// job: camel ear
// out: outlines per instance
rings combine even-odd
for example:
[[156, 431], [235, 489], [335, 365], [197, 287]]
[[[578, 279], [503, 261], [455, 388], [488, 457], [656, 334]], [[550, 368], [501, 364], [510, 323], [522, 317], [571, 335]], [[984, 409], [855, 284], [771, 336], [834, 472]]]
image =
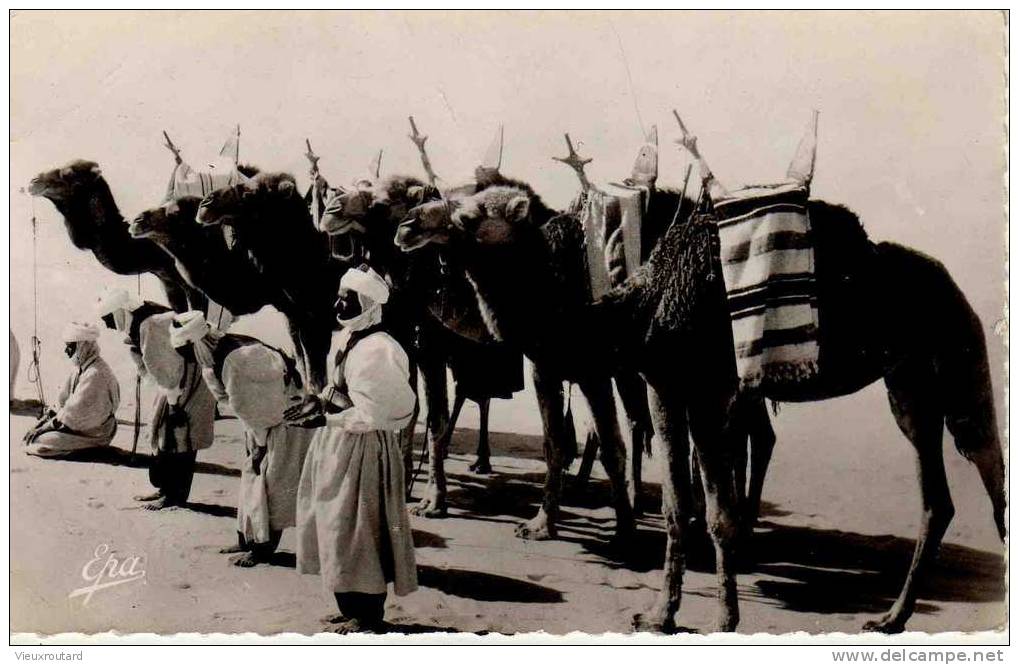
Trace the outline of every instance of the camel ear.
[[410, 203], [414, 206], [419, 205], [424, 202], [426, 195], [426, 188], [422, 186], [410, 186], [407, 191], [407, 196]]
[[506, 208], [506, 218], [510, 221], [525, 221], [528, 217], [529, 213], [530, 199], [526, 196], [516, 196], [507, 203]]

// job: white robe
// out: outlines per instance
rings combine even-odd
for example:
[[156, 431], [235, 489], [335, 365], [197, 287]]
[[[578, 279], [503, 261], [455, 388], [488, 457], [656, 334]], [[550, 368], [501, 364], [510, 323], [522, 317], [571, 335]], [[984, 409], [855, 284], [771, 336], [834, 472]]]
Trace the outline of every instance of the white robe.
[[116, 431], [116, 413], [120, 400], [119, 385], [114, 374], [106, 362], [97, 353], [74, 369], [62, 388], [57, 401], [56, 418], [62, 425], [61, 429], [45, 432], [34, 438], [26, 448], [26, 454], [48, 457], [62, 456], [79, 450], [109, 445]]
[[[213, 444], [213, 424], [215, 412], [215, 400], [201, 377], [201, 372], [196, 362], [185, 360], [170, 343], [170, 326], [175, 313], [170, 311], [149, 315], [139, 326], [140, 357], [136, 354], [135, 359], [144, 375], [151, 379], [159, 389], [155, 400], [154, 413], [150, 427], [150, 440], [153, 451], [176, 452], [180, 453], [206, 449]], [[174, 404], [182, 405], [189, 419], [186, 430], [177, 429], [173, 438], [167, 436], [165, 422], [168, 406]]]
[[410, 422], [416, 398], [409, 382], [409, 363], [406, 353], [390, 335], [379, 331], [364, 338], [351, 349], [341, 367], [334, 367], [332, 389], [349, 397], [350, 408], [327, 416], [327, 424], [316, 431], [305, 461], [298, 497], [297, 565], [299, 572], [322, 575], [324, 587], [331, 593], [353, 592], [383, 594], [391, 581], [396, 595], [405, 595], [417, 589], [416, 567], [409, 518], [406, 507], [402, 457], [397, 433]]
[[[227, 402], [245, 429], [245, 454], [241, 464], [238, 504], [238, 530], [249, 544], [270, 542], [270, 531], [280, 531], [295, 525], [298, 487], [303, 464], [314, 430], [285, 426], [283, 416], [285, 407], [301, 402], [303, 392], [300, 387], [286, 378], [286, 367], [279, 352], [261, 343], [252, 343], [235, 349], [227, 354], [222, 364], [221, 376], [217, 377], [207, 369], [204, 374], [212, 392]], [[253, 472], [253, 454], [259, 446], [266, 449], [258, 475]]]

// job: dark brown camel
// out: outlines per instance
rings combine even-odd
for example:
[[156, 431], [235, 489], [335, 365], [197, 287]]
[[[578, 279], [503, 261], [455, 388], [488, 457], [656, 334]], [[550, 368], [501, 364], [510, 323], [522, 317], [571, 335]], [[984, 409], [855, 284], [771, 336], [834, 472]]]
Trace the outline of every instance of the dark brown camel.
[[[393, 176], [381, 180], [374, 187], [331, 192], [323, 209], [319, 228], [329, 235], [332, 242], [346, 246], [351, 254], [362, 258], [393, 283], [403, 308], [402, 313], [414, 326], [428, 331], [428, 335], [414, 340], [415, 356], [428, 370], [423, 372], [430, 428], [445, 435], [430, 440], [429, 484], [425, 497], [414, 512], [432, 517], [445, 515], [445, 478], [441, 468], [444, 451], [465, 401], [470, 399], [478, 403], [481, 414], [477, 459], [469, 468], [476, 473], [491, 473], [488, 421], [492, 384], [491, 376], [484, 378], [481, 373], [496, 373], [499, 396], [506, 397], [523, 388], [522, 359], [518, 354], [495, 342], [482, 321], [473, 291], [461, 274], [458, 283], [453, 283], [435, 251], [409, 257], [398, 250], [392, 240], [397, 226], [412, 206], [437, 195], [435, 189], [410, 176]], [[445, 382], [445, 365], [451, 367], [457, 387], [452, 414], [448, 412]]]
[[[561, 236], [580, 233], [577, 221], [567, 216], [548, 221], [531, 191], [495, 187], [464, 201], [450, 223], [432, 227], [418, 217], [400, 228], [400, 242], [407, 248], [431, 242], [454, 243], [492, 320], [504, 333], [519, 335], [533, 351], [587, 357], [598, 352], [639, 368], [647, 383], [663, 474], [663, 508], [667, 532], [665, 579], [659, 599], [649, 612], [634, 618], [638, 630], [673, 630], [680, 602], [684, 562], [682, 541], [689, 494], [687, 422], [699, 455], [708, 502], [708, 525], [715, 547], [719, 594], [718, 630], [734, 631], [739, 621], [734, 554], [738, 529], [733, 482], [733, 452], [747, 432], [739, 414], [746, 401], [760, 397], [739, 392], [720, 266], [713, 250], [716, 234], [713, 222], [700, 218], [674, 225], [638, 272], [594, 306], [566, 311], [548, 298], [557, 278], [546, 267], [562, 246]], [[954, 513], [942, 456], [942, 430], [946, 424], [963, 456], [974, 462], [990, 497], [998, 533], [1004, 538], [1004, 472], [982, 326], [967, 301], [940, 262], [897, 244], [869, 242], [856, 216], [844, 208], [813, 200], [808, 204], [814, 237], [820, 325], [818, 372], [814, 379], [787, 385], [766, 385], [763, 395], [781, 401], [812, 401], [848, 394], [884, 377], [896, 421], [917, 452], [923, 512], [914, 556], [901, 593], [888, 613], [865, 628], [887, 632], [901, 631], [914, 609], [919, 581], [929, 568]], [[598, 348], [566, 346], [528, 325], [536, 307], [570, 332], [572, 340], [585, 340]]]
[[[632, 463], [628, 473], [627, 493], [632, 505], [640, 494], [640, 460], [651, 433], [645, 386], [637, 373], [630, 368], [615, 367], [613, 378], [623, 404], [630, 430], [630, 448]], [[744, 527], [748, 532], [756, 521], [766, 472], [775, 439], [763, 402], [759, 400], [746, 408], [753, 424], [749, 429], [753, 441], [749, 489], [745, 491], [745, 475], [735, 480], [741, 500], [741, 515], [745, 516]], [[573, 436], [565, 431], [565, 423], [553, 427], [546, 421], [546, 461], [548, 465], [542, 510], [535, 519], [521, 527], [525, 535], [533, 533], [540, 538], [552, 537], [555, 527], [549, 528], [549, 512], [557, 513], [563, 477], [572, 459]], [[590, 302], [584, 259], [583, 232], [561, 239], [569, 243], [554, 271], [559, 289], [556, 295], [564, 299], [562, 306], [571, 309]], [[684, 198], [682, 210], [677, 211], [681, 197], [680, 193], [665, 189], [653, 189], [642, 229], [642, 248], [653, 248], [674, 218], [686, 216], [693, 210], [694, 201]], [[545, 376], [559, 378], [544, 380], [551, 394], [536, 394], [544, 418], [562, 420], [554, 414], [562, 413], [563, 397], [558, 385], [575, 373], [570, 367], [562, 368], [555, 361], [542, 365], [549, 357], [528, 356]], [[415, 207], [411, 215], [427, 218], [426, 225], [437, 227], [449, 222], [450, 206], [440, 200]], [[532, 191], [526, 185], [491, 172], [478, 171], [478, 188], [511, 184]], [[575, 361], [579, 366], [608, 362], [595, 354], [587, 359]], [[459, 263], [455, 253], [443, 252], [448, 265], [455, 266]], [[615, 420], [615, 403], [610, 402], [612, 412], [603, 416], [603, 421]], [[702, 510], [694, 513], [699, 522], [703, 515]], [[597, 448], [601, 442], [596, 441], [587, 448]], [[552, 216], [553, 212], [543, 207], [544, 214]], [[535, 325], [540, 325], [541, 319], [533, 319]]]
[[[155, 243], [172, 257], [180, 274], [192, 286], [236, 316], [252, 314], [269, 304], [286, 315], [292, 305], [284, 290], [269, 280], [253, 265], [246, 252], [229, 248], [221, 228], [201, 226], [195, 222], [201, 197], [185, 196], [140, 213], [132, 222], [128, 230], [134, 238], [147, 238]], [[300, 348], [300, 338], [294, 340], [295, 348]]]
[[261, 275], [284, 295], [286, 301], [278, 307], [287, 318], [292, 337], [300, 341], [294, 348], [303, 359], [310, 389], [318, 393], [325, 385], [326, 363], [333, 330], [337, 327], [332, 305], [335, 300], [340, 277], [346, 266], [330, 257], [327, 239], [315, 229], [308, 208], [289, 174], [260, 173], [246, 183], [218, 190], [202, 199], [195, 219], [204, 226], [221, 225], [233, 230], [232, 252], [241, 252]]
[[75, 160], [63, 167], [40, 173], [29, 184], [29, 194], [48, 198], [63, 216], [71, 241], [77, 249], [89, 250], [103, 266], [117, 274], [128, 275], [151, 273], [161, 282], [171, 306], [178, 312], [192, 308], [205, 309], [205, 299], [201, 292], [188, 285], [179, 273], [172, 259], [150, 240], [132, 238], [98, 165], [94, 161]]

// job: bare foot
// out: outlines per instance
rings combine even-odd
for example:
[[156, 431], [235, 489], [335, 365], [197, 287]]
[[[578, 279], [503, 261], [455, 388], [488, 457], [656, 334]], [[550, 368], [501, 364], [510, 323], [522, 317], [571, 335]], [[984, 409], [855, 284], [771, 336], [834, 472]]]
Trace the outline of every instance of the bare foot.
[[239, 544], [235, 544], [228, 546], [224, 547], [218, 550], [219, 553], [224, 554], [232, 554], [237, 553], [244, 552], [248, 551], [247, 547], [243, 546]]
[[425, 497], [415, 506], [411, 509], [411, 513], [418, 516], [430, 518], [443, 518], [447, 516], [447, 508], [445, 502], [445, 498], [429, 488], [426, 492]]
[[163, 497], [162, 493], [158, 491], [149, 494], [141, 495], [137, 495], [133, 497], [134, 500], [139, 501], [145, 502], [154, 501], [159, 499]]
[[248, 568], [253, 567], [260, 563], [264, 563], [264, 560], [253, 552], [246, 551], [229, 558], [229, 561], [232, 565], [244, 568]]
[[337, 624], [348, 620], [346, 616], [341, 613], [334, 613], [326, 616], [320, 619], [320, 623], [327, 624]]
[[475, 473], [482, 474], [492, 474], [492, 467], [488, 458], [479, 458], [474, 463], [469, 466], [469, 470]]
[[166, 509], [173, 509], [177, 507], [177, 505], [165, 496], [162, 496], [157, 499], [144, 505], [144, 509], [154, 511]]
[[556, 530], [553, 524], [549, 522], [546, 514], [542, 509], [535, 518], [517, 525], [515, 531], [515, 535], [519, 538], [527, 540], [550, 540], [556, 537]]

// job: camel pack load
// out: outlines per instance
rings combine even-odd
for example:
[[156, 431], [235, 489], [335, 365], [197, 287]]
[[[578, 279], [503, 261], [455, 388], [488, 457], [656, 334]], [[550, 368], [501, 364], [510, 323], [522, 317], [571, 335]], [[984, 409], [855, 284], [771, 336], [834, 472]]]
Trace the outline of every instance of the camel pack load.
[[166, 146], [175, 155], [175, 165], [167, 189], [166, 200], [173, 200], [182, 196], [198, 196], [203, 197], [219, 189], [236, 185], [248, 180], [238, 169], [240, 132], [238, 126], [224, 144], [219, 153], [218, 163], [209, 165], [212, 170], [205, 172], [196, 171], [180, 157], [180, 152], [165, 133]]
[[707, 188], [719, 236], [720, 259], [732, 329], [737, 374], [744, 388], [757, 388], [762, 382], [779, 383], [800, 381], [816, 376], [818, 355], [818, 316], [813, 245], [807, 204], [815, 162], [817, 118], [815, 114], [787, 172], [787, 181], [775, 185], [748, 187], [730, 192], [720, 187]]

